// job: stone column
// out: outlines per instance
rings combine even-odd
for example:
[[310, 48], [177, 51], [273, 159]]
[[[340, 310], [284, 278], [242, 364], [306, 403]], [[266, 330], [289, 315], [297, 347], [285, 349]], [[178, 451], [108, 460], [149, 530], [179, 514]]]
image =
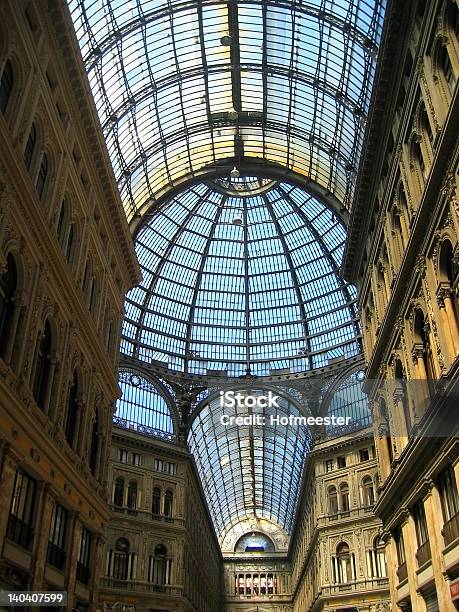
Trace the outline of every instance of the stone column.
[[405, 395], [403, 387], [397, 384], [393, 393], [394, 415], [394, 420], [396, 424], [396, 430], [395, 434], [397, 438], [397, 450], [399, 454], [406, 446], [408, 442], [408, 431], [404, 401], [405, 399]]
[[381, 537], [386, 544], [385, 550], [387, 565], [387, 572], [389, 580], [390, 597], [393, 602], [397, 601], [397, 589], [398, 579], [397, 574], [398, 564], [398, 560], [395, 541], [394, 540], [389, 532], [384, 532]]
[[424, 359], [425, 351], [423, 345], [417, 344], [413, 347], [412, 356], [417, 376], [416, 400], [415, 413], [416, 411], [416, 421], [418, 421], [426, 411], [429, 403], [430, 397], [427, 384], [427, 374]]
[[440, 283], [437, 290], [437, 302], [445, 334], [448, 346], [447, 348], [452, 360], [456, 357], [459, 352], [459, 334], [455, 312], [452, 299], [452, 292], [450, 286], [445, 283]]
[[12, 497], [13, 493], [16, 473], [18, 467], [19, 461], [11, 450], [8, 442], [1, 441], [3, 457], [0, 479], [0, 488], [1, 492], [0, 499], [0, 551], [3, 551], [4, 541], [8, 523]]
[[426, 612], [427, 610], [425, 602], [418, 589], [416, 572], [417, 568], [416, 554], [417, 550], [417, 538], [415, 529], [414, 518], [407, 510], [405, 513], [405, 521], [402, 526], [403, 540], [404, 542], [409, 589], [411, 601], [412, 609], [413, 612]]
[[447, 575], [444, 568], [443, 555], [444, 542], [441, 533], [443, 526], [443, 517], [439, 492], [433, 481], [429, 485], [429, 491], [427, 495], [424, 499], [424, 506], [429, 537], [433, 570], [435, 581], [439, 609], [443, 612], [454, 612], [456, 609], [451, 600], [449, 585], [449, 581], [446, 577]]
[[93, 534], [93, 540], [91, 555], [91, 572], [89, 588], [90, 592], [90, 610], [96, 610], [97, 606], [99, 584], [103, 569], [103, 554], [106, 541], [101, 534]]
[[76, 572], [80, 549], [81, 539], [81, 525], [78, 512], [73, 511], [69, 513], [68, 520], [72, 524], [71, 535], [68, 542], [68, 550], [65, 577], [65, 583], [68, 594], [67, 607], [67, 611], [70, 612], [74, 609], [75, 599]]
[[35, 548], [35, 552], [33, 564], [32, 590], [43, 590], [43, 581], [47, 557], [48, 544], [52, 513], [54, 505], [54, 500], [50, 493], [48, 483], [43, 483], [39, 486], [42, 489], [40, 497], [41, 497], [40, 511], [37, 517], [37, 524], [40, 528], [36, 531]]
[[377, 435], [375, 435], [375, 445], [377, 450], [379, 469], [381, 476], [384, 480], [389, 476], [391, 469], [391, 462], [387, 445], [387, 441], [386, 430], [383, 425], [379, 424], [377, 432]]

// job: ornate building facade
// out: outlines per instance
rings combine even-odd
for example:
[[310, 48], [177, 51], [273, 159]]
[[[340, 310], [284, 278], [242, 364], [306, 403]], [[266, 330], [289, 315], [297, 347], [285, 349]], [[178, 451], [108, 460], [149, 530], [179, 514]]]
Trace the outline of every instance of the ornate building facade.
[[140, 278], [131, 240], [98, 129], [95, 114], [78, 76], [67, 73], [58, 39], [58, 24], [34, 3], [1, 3], [0, 170], [0, 453], [1, 460], [0, 535], [1, 558], [0, 589], [5, 590], [68, 591], [68, 609], [93, 610], [103, 565], [102, 554], [106, 525], [110, 517], [106, 502], [107, 465], [110, 451], [113, 404], [119, 394], [116, 368], [124, 293]]
[[[388, 27], [394, 38], [388, 39], [386, 55], [382, 57], [367, 142], [378, 142], [379, 146], [368, 151], [363, 167], [347, 246], [346, 273], [359, 287], [368, 380], [376, 428], [376, 445], [381, 473], [380, 495], [374, 511], [383, 521], [383, 539], [386, 543], [392, 603], [404, 610], [455, 610], [455, 580], [459, 576], [458, 521], [458, 449], [453, 434], [457, 433], [457, 366], [458, 362], [457, 257], [459, 221], [457, 203], [458, 177], [458, 108], [457, 81], [459, 72], [458, 7], [456, 2], [419, 2], [412, 5], [395, 3]], [[397, 55], [400, 67], [397, 79], [388, 78], [393, 71], [393, 57]]]

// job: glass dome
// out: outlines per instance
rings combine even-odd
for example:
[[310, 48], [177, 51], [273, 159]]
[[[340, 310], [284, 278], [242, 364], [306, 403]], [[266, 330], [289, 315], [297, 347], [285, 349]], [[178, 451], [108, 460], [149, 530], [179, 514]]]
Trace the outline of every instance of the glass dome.
[[245, 188], [238, 194], [233, 196], [228, 181], [216, 185], [211, 182], [200, 183], [184, 190], [147, 214], [136, 236], [136, 250], [142, 273], [142, 283], [127, 294], [121, 352], [146, 362], [161, 361], [175, 371], [201, 374], [226, 370], [229, 376], [241, 376], [248, 372], [259, 377], [281, 369], [301, 372], [324, 366], [332, 359], [354, 356], [361, 352], [355, 289], [343, 280], [339, 272], [342, 260], [346, 229], [336, 213], [303, 189], [285, 182], [262, 182], [248, 176], [244, 181], [239, 178], [234, 183]]

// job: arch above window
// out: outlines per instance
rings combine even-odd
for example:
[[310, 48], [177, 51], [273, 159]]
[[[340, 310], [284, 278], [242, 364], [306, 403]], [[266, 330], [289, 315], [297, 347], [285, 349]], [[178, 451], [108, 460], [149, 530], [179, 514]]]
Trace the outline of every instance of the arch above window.
[[275, 552], [275, 547], [273, 541], [265, 534], [258, 532], [252, 532], [252, 533], [243, 535], [237, 542], [235, 546], [235, 552]]

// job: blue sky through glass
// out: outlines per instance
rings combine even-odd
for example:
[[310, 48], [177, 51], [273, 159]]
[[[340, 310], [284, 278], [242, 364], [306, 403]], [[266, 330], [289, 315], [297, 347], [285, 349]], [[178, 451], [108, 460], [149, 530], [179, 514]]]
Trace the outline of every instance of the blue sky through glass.
[[[153, 201], [173, 183], [227, 158], [240, 159], [241, 149], [236, 147], [235, 136], [239, 136], [245, 160], [269, 160], [306, 176], [334, 194], [346, 207], [350, 208], [382, 28], [385, 0], [324, 0], [263, 2], [259, 0], [236, 2], [176, 2], [117, 0], [68, 0], [81, 50], [128, 219], [149, 200]], [[221, 39], [229, 34], [235, 10], [237, 14], [238, 32], [233, 34], [232, 47], [222, 44]]]
[[212, 183], [201, 183], [184, 191], [150, 214], [137, 236], [136, 249], [143, 276], [142, 283], [128, 294], [125, 305], [122, 352], [145, 361], [157, 360], [168, 364], [171, 369], [203, 374], [209, 370], [226, 370], [232, 376], [243, 374], [248, 367], [255, 375], [266, 375], [272, 370], [289, 368], [293, 371], [304, 371], [327, 365], [331, 358], [356, 356], [360, 351], [355, 289], [339, 276], [346, 230], [334, 212], [302, 189], [287, 183], [277, 183], [261, 193], [237, 198], [218, 191]]

